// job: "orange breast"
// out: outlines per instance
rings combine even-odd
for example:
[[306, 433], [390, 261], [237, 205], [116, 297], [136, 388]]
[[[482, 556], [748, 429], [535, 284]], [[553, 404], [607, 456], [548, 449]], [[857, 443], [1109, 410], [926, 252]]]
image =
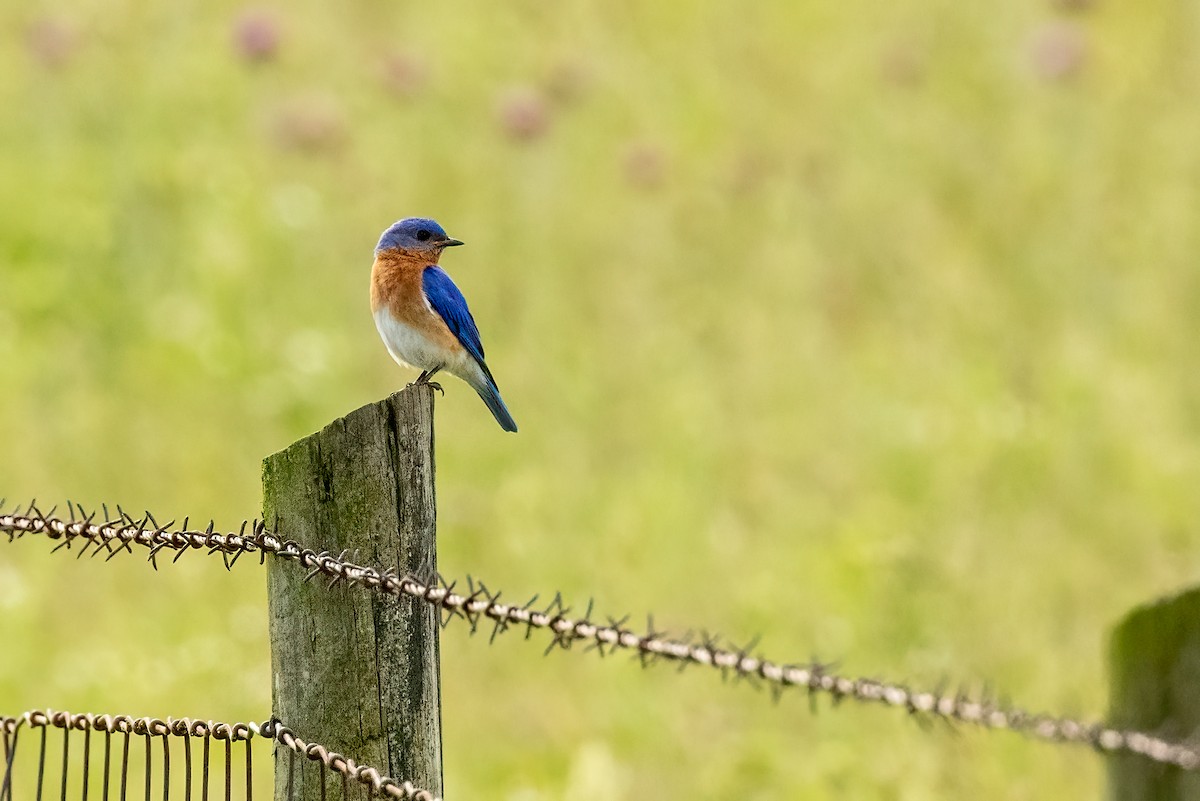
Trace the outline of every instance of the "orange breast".
[[372, 313], [378, 312], [382, 308], [387, 308], [394, 320], [418, 330], [438, 346], [454, 352], [462, 350], [461, 344], [438, 314], [432, 310], [424, 294], [423, 285], [423, 271], [431, 263], [426, 259], [395, 252], [378, 255], [373, 264], [370, 294]]

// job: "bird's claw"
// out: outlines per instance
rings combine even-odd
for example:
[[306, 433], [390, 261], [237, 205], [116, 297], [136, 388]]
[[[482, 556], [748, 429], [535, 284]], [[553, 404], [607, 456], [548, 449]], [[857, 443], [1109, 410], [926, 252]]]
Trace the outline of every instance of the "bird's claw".
[[443, 387], [438, 383], [430, 380], [430, 379], [424, 372], [414, 382], [410, 382], [407, 386], [409, 387], [416, 386], [427, 386], [443, 395], [445, 394]]

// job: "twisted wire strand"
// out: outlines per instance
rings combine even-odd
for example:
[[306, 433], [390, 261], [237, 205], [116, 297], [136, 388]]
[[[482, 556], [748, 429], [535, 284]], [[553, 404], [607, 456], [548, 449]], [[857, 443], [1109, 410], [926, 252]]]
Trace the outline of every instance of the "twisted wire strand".
[[439, 797], [406, 781], [400, 781], [383, 775], [374, 767], [359, 763], [316, 742], [305, 742], [279, 721], [274, 719], [259, 723], [227, 723], [188, 718], [156, 718], [115, 715], [75, 714], [46, 709], [28, 711], [17, 717], [0, 717], [0, 731], [7, 739], [23, 728], [38, 729], [51, 728], [156, 737], [202, 737], [230, 743], [251, 741], [256, 736], [273, 741], [312, 761], [319, 762], [326, 769], [369, 788], [374, 795], [409, 801], [442, 801]]
[[442, 801], [425, 789], [417, 788], [409, 781], [400, 781], [381, 775], [374, 767], [358, 764], [353, 760], [314, 742], [305, 742], [278, 721], [272, 720], [259, 725], [257, 731], [261, 736], [270, 738], [290, 749], [312, 760], [321, 762], [326, 769], [338, 773], [371, 789], [373, 794], [414, 801]]
[[237, 533], [217, 533], [212, 523], [202, 530], [172, 529], [173, 522], [161, 527], [148, 512], [138, 520], [118, 508], [119, 516], [99, 522], [70, 503], [71, 519], [62, 520], [31, 505], [23, 512], [0, 514], [0, 530], [13, 539], [29, 533], [61, 541], [55, 550], [82, 542], [81, 557], [91, 547], [93, 556], [102, 552], [110, 558], [137, 545], [148, 549], [151, 563], [162, 550], [176, 551], [175, 560], [190, 549], [222, 554], [228, 569], [241, 554], [252, 553], [295, 562], [308, 571], [308, 578], [327, 577], [331, 588], [341, 582], [397, 597], [420, 598], [440, 611], [444, 624], [454, 617], [466, 618], [473, 634], [482, 621], [492, 624], [492, 638], [514, 626], [548, 632], [553, 637], [547, 649], [569, 649], [577, 642], [604, 655], [617, 651], [630, 651], [646, 666], [660, 659], [683, 666], [702, 666], [770, 687], [776, 694], [793, 687], [828, 696], [836, 702], [846, 699], [904, 709], [911, 714], [978, 726], [990, 730], [1009, 730], [1045, 741], [1085, 744], [1101, 752], [1127, 752], [1188, 770], [1200, 769], [1200, 745], [1169, 740], [1146, 732], [1119, 729], [1105, 724], [1030, 712], [983, 698], [975, 699], [962, 692], [919, 691], [899, 683], [837, 675], [822, 663], [784, 664], [751, 653], [755, 645], [724, 647], [712, 636], [671, 638], [656, 630], [651, 619], [642, 633], [625, 626], [629, 617], [593, 622], [591, 605], [581, 618], [572, 617], [558, 594], [545, 610], [533, 607], [537, 597], [524, 604], [502, 603], [499, 594], [468, 578], [466, 592], [456, 592], [457, 582], [447, 582], [440, 576], [420, 577], [353, 563], [345, 553], [318, 552], [274, 534], [259, 520], [244, 523]]

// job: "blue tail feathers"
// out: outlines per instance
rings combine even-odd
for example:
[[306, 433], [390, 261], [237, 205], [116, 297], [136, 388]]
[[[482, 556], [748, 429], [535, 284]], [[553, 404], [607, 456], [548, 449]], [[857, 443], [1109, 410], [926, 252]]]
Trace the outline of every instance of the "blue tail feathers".
[[463, 376], [467, 381], [477, 392], [504, 431], [511, 432], [517, 432], [517, 425], [500, 396], [500, 392], [492, 375], [485, 362], [481, 360], [476, 360], [479, 371], [473, 375]]
[[510, 432], [518, 432], [517, 424], [509, 412], [501, 397], [498, 389], [493, 381], [490, 380], [476, 388], [479, 395], [493, 415], [503, 430]]

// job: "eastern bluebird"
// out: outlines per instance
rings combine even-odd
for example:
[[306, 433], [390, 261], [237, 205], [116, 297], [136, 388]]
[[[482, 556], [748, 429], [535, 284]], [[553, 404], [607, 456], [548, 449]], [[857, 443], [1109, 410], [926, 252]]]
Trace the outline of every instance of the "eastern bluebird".
[[443, 248], [465, 244], [449, 237], [440, 225], [431, 219], [408, 218], [392, 224], [382, 235], [376, 247], [371, 279], [371, 305], [376, 326], [391, 356], [402, 366], [411, 366], [423, 370], [415, 383], [424, 384], [442, 368], [462, 379], [475, 389], [505, 431], [516, 432], [517, 426], [502, 400], [496, 384], [485, 362], [479, 331], [460, 290], [437, 264]]

